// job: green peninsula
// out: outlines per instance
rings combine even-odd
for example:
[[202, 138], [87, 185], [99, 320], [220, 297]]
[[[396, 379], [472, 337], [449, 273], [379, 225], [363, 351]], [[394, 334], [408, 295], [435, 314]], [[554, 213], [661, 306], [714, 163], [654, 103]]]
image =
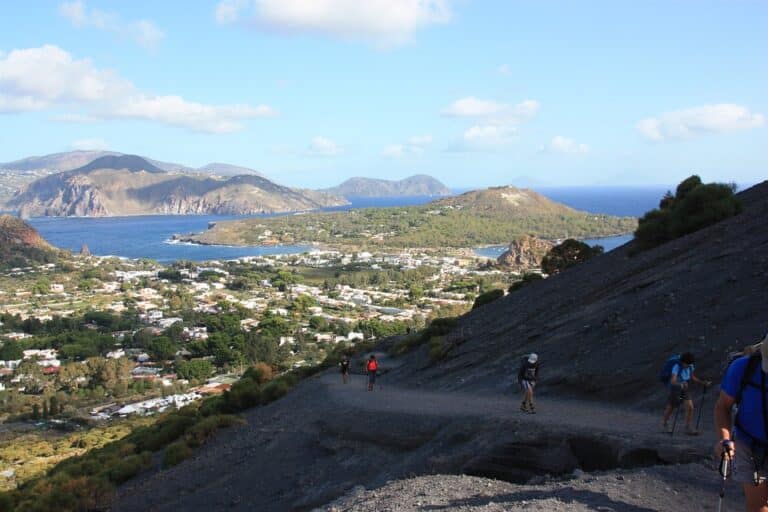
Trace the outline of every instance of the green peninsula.
[[527, 234], [549, 239], [601, 237], [629, 233], [637, 227], [637, 219], [630, 217], [615, 217], [578, 211], [549, 199], [531, 190], [506, 186], [468, 192], [458, 196], [438, 200], [422, 206], [360, 209], [340, 212], [310, 213], [268, 218], [253, 218], [214, 223], [206, 232], [189, 236], [177, 237], [181, 240], [204, 244], [249, 245], [300, 244], [310, 243], [336, 247], [374, 248], [464, 248], [496, 244], [507, 244], [515, 238]]

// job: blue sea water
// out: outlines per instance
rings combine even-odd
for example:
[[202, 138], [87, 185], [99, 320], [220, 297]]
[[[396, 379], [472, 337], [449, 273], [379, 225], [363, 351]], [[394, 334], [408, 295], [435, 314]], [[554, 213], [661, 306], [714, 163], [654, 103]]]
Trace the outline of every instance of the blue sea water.
[[[209, 223], [237, 218], [230, 216], [201, 215], [197, 216], [149, 216], [98, 218], [35, 218], [28, 220], [46, 239], [56, 246], [78, 252], [84, 243], [94, 255], [111, 255], [132, 258], [148, 258], [163, 262], [185, 259], [195, 261], [218, 259], [231, 259], [245, 256], [300, 253], [309, 250], [307, 246], [243, 247], [207, 246], [169, 242], [173, 235], [201, 232], [208, 228]], [[577, 209], [614, 215], [638, 216], [656, 205], [666, 189], [656, 188], [629, 188], [607, 187], [603, 188], [555, 188], [539, 189], [540, 193]], [[351, 205], [328, 209], [334, 211], [356, 208], [419, 205], [435, 200], [431, 195], [414, 197], [352, 198]], [[607, 251], [629, 241], [629, 236], [590, 241], [604, 246]], [[500, 247], [478, 249], [478, 254], [489, 257], [497, 257], [505, 248]]]

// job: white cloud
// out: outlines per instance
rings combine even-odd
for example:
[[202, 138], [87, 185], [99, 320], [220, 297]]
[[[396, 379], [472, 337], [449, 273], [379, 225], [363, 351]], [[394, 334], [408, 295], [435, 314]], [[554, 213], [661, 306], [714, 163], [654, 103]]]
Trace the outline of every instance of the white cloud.
[[432, 135], [420, 135], [409, 138], [407, 142], [403, 144], [395, 144], [385, 147], [382, 153], [384, 157], [395, 158], [402, 158], [406, 156], [418, 155], [424, 152], [425, 148], [434, 141]]
[[341, 155], [344, 152], [343, 147], [328, 138], [320, 136], [316, 136], [311, 141], [307, 153], [308, 156], [323, 157], [333, 157]]
[[538, 111], [541, 105], [535, 100], [525, 100], [515, 105], [508, 104], [494, 101], [479, 99], [473, 96], [458, 99], [442, 111], [443, 115], [451, 117], [478, 117], [493, 118], [500, 122], [515, 124], [530, 120]]
[[499, 123], [475, 124], [464, 131], [460, 139], [455, 142], [445, 150], [449, 152], [472, 152], [497, 151], [514, 142], [518, 131], [516, 127], [510, 124]]
[[106, 116], [116, 118], [142, 119], [156, 121], [171, 125], [186, 126], [194, 131], [212, 133], [227, 133], [237, 131], [242, 128], [241, 120], [275, 115], [274, 111], [269, 107], [263, 105], [252, 107], [247, 105], [215, 106], [188, 101], [179, 96], [157, 96], [137, 95], [128, 98], [123, 102], [116, 105]]
[[508, 76], [512, 74], [512, 70], [510, 66], [507, 64], [501, 64], [497, 69], [498, 73]]
[[560, 135], [553, 137], [548, 146], [544, 150], [548, 152], [568, 154], [587, 154], [590, 150], [588, 145], [581, 143], [577, 143], [576, 141]]
[[765, 121], [764, 115], [757, 113], [753, 113], [746, 107], [734, 104], [712, 104], [664, 113], [657, 117], [645, 118], [636, 125], [642, 135], [650, 140], [659, 141], [671, 139], [683, 139], [698, 135], [710, 133], [722, 133], [759, 127], [764, 125]]
[[81, 139], [74, 141], [71, 145], [73, 149], [78, 150], [104, 150], [108, 149], [108, 145], [103, 139], [97, 138], [91, 138], [89, 139]]
[[122, 20], [117, 14], [96, 9], [88, 9], [84, 0], [77, 0], [70, 2], [65, 2], [59, 5], [59, 14], [70, 21], [72, 25], [78, 28], [85, 28], [90, 27], [115, 34], [121, 37], [127, 38], [148, 49], [155, 48], [165, 34], [152, 22], [148, 20], [140, 20], [129, 22]]
[[222, 24], [243, 23], [262, 28], [295, 33], [310, 33], [339, 39], [371, 42], [379, 46], [390, 47], [400, 45], [409, 41], [417, 30], [431, 25], [445, 23], [452, 19], [448, 0], [232, 0], [222, 0], [217, 6], [215, 12], [216, 21]]
[[488, 116], [498, 114], [508, 109], [509, 105], [492, 101], [482, 100], [472, 96], [459, 99], [442, 111], [443, 115], [454, 117], [473, 117]]
[[198, 132], [217, 133], [231, 132], [242, 128], [242, 120], [273, 116], [277, 113], [269, 106], [229, 105], [208, 105], [187, 100], [179, 96], [158, 96], [138, 90], [132, 83], [109, 70], [96, 69], [89, 59], [76, 60], [67, 52], [57, 46], [46, 45], [38, 48], [14, 50], [0, 57], [0, 112], [19, 112], [52, 108], [85, 107], [87, 112], [70, 112], [59, 115], [53, 120], [69, 122], [80, 122], [98, 119], [141, 119], [184, 127]]

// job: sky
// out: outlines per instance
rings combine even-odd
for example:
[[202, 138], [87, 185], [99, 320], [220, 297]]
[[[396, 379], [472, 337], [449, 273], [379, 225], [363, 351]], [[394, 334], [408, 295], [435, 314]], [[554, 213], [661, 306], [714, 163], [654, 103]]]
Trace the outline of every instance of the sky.
[[0, 22], [0, 161], [77, 149], [108, 149], [196, 167], [217, 161], [255, 168], [281, 184], [315, 188], [332, 186], [352, 176], [398, 179], [415, 174], [430, 174], [456, 189], [500, 185], [672, 185], [694, 172], [706, 180], [752, 183], [768, 178], [768, 1], [688, 1], [340, 0], [56, 1], [4, 2]]

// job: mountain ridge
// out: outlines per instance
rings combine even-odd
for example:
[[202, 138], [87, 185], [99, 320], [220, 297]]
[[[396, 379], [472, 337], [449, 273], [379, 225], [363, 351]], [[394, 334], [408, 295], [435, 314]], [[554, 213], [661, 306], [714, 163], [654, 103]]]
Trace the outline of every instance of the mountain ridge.
[[444, 196], [451, 195], [451, 191], [437, 179], [425, 174], [418, 174], [399, 180], [390, 180], [362, 177], [354, 177], [346, 180], [338, 186], [325, 189], [322, 191], [345, 197], [382, 197], [405, 196]]
[[31, 183], [11, 200], [10, 206], [19, 210], [23, 217], [48, 216], [113, 216], [159, 214], [214, 214], [233, 215], [262, 214], [310, 210], [347, 203], [329, 195], [309, 193], [276, 184], [265, 178], [254, 174], [233, 176], [228, 178], [165, 172], [142, 157], [134, 155], [107, 155], [79, 168], [47, 176]]

